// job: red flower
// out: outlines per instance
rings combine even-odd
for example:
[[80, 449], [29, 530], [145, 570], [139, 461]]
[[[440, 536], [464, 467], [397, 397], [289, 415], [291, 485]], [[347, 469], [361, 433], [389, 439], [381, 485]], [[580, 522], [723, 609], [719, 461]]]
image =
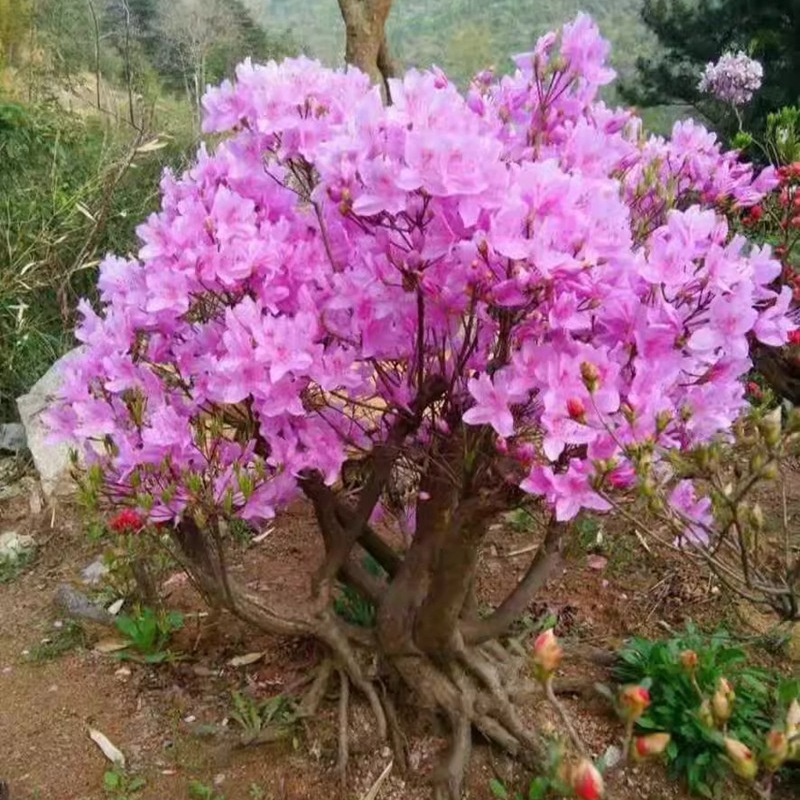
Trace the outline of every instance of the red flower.
[[118, 533], [132, 533], [138, 531], [144, 524], [143, 518], [135, 511], [129, 508], [125, 508], [116, 514], [109, 522], [109, 527], [114, 531]]
[[795, 329], [789, 333], [789, 343], [793, 345], [800, 345], [800, 329]]
[[763, 208], [759, 205], [755, 205], [750, 211], [750, 218], [751, 222], [758, 222], [762, 218], [763, 214]]

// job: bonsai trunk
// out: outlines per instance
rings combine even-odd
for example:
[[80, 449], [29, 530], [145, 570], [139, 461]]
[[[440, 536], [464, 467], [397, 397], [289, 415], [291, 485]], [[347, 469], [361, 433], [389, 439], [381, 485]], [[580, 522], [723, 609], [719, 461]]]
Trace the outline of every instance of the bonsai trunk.
[[[212, 522], [202, 531], [190, 518], [180, 524], [173, 535], [190, 576], [212, 605], [225, 608], [259, 628], [276, 634], [315, 637], [329, 653], [299, 706], [302, 715], [313, 715], [330, 684], [340, 686], [340, 743], [338, 764], [343, 773], [346, 767], [350, 687], [368, 701], [374, 715], [376, 736], [390, 739], [400, 765], [405, 764], [404, 737], [397, 723], [396, 702], [411, 696], [421, 706], [441, 715], [450, 727], [451, 745], [435, 777], [436, 797], [459, 799], [475, 732], [530, 764], [540, 762], [545, 752], [537, 733], [524, 725], [515, 710], [518, 699], [532, 689], [526, 674], [527, 656], [507, 650], [498, 640], [528, 604], [559, 555], [564, 528], [552, 522], [527, 574], [496, 611], [483, 619], [476, 617], [473, 591], [481, 549], [489, 524], [503, 508], [491, 498], [476, 493], [466, 497], [449, 482], [443, 469], [429, 468], [421, 488], [431, 499], [419, 503], [416, 534], [405, 556], [398, 555], [367, 522], [379, 494], [391, 450], [376, 449], [373, 459], [373, 472], [355, 506], [344, 501], [316, 475], [307, 476], [301, 485], [314, 507], [326, 556], [312, 581], [307, 607], [288, 614], [275, 609], [237, 584], [227, 573], [220, 533]], [[375, 628], [356, 628], [333, 612], [333, 582], [347, 583], [377, 607]], [[382, 577], [375, 577], [360, 565], [367, 552], [383, 567]]]

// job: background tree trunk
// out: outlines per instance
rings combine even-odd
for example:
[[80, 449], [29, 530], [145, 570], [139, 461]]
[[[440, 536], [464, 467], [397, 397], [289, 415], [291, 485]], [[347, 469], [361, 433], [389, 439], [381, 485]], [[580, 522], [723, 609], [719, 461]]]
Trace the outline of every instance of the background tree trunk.
[[346, 49], [345, 56], [347, 63], [355, 66], [370, 76], [374, 83], [382, 83], [388, 95], [388, 79], [394, 76], [395, 69], [389, 53], [385, 30], [386, 24], [393, 0], [339, 0], [339, 4], [346, 28]]

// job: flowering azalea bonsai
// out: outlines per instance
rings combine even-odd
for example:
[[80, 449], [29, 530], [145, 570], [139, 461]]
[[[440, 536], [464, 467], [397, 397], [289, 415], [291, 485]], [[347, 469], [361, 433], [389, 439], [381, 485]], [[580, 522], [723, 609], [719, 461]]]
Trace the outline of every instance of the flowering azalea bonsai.
[[[538, 732], [525, 726], [513, 704], [520, 664], [497, 642], [542, 585], [579, 510], [608, 511], [611, 497], [636, 485], [636, 454], [690, 449], [727, 430], [746, 406], [744, 384], [750, 339], [782, 345], [792, 327], [786, 316], [791, 291], [770, 289], [781, 268], [770, 252], [731, 235], [720, 208], [755, 205], [777, 182], [771, 170], [757, 174], [695, 122], [678, 123], [671, 139], [646, 138], [633, 112], [609, 109], [596, 96], [612, 79], [606, 44], [589, 18], [580, 16], [560, 32], [543, 37], [510, 76], [478, 75], [464, 95], [440, 71], [412, 72], [391, 83], [391, 106], [359, 71], [333, 71], [307, 59], [239, 67], [235, 80], [207, 92], [204, 130], [223, 139], [181, 176], [164, 175], [161, 210], [139, 228], [142, 246], [136, 258], [109, 257], [100, 268], [100, 313], [82, 303], [81, 355], [73, 361], [49, 421], [56, 434], [84, 448], [92, 491], [168, 529], [194, 581], [211, 602], [268, 631], [319, 639], [342, 677], [370, 702], [379, 737], [392, 732], [391, 695], [377, 692], [372, 665], [447, 715], [455, 741], [441, 785], [458, 798], [473, 726], [510, 752], [533, 758], [543, 750]], [[269, 519], [304, 495], [318, 521], [320, 559], [306, 599], [253, 594], [225, 570], [225, 521]], [[498, 516], [524, 504], [540, 510], [546, 529], [528, 572], [498, 608], [482, 618], [475, 613], [476, 576], [488, 527]], [[377, 607], [374, 630], [351, 627], [333, 613], [336, 581], [348, 584]], [[415, 531], [405, 552], [391, 546], [388, 494], [400, 477], [411, 478], [404, 511]], [[684, 517], [706, 523], [708, 510], [686, 483], [672, 496]], [[342, 464], [360, 460], [365, 477], [355, 493], [339, 491]], [[303, 708], [309, 713], [324, 693], [316, 683]], [[366, 552], [382, 567], [378, 576], [361, 567]], [[690, 525], [686, 538], [696, 547], [705, 541]], [[318, 672], [323, 691], [331, 669]]]

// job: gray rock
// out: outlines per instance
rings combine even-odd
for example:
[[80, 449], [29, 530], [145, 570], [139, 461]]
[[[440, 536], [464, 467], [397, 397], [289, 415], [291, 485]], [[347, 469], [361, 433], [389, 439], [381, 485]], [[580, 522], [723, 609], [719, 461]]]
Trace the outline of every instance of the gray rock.
[[61, 584], [57, 590], [55, 598], [55, 605], [70, 617], [84, 619], [104, 625], [113, 625], [113, 617], [101, 606], [93, 602], [85, 595], [68, 584]]
[[17, 561], [23, 553], [32, 550], [35, 546], [34, 540], [31, 536], [19, 534], [13, 530], [0, 535], [0, 561], [10, 562]]
[[92, 585], [101, 581], [102, 579], [110, 570], [100, 557], [93, 562], [83, 569], [81, 574], [82, 580], [85, 584]]
[[7, 423], [0, 425], [0, 451], [3, 451], [17, 454], [25, 450], [27, 445], [26, 441], [25, 428], [21, 423]]
[[77, 349], [68, 353], [56, 362], [50, 369], [32, 388], [29, 393], [17, 399], [17, 405], [31, 455], [40, 477], [43, 492], [46, 498], [54, 496], [67, 496], [75, 492], [76, 487], [70, 475], [71, 465], [69, 445], [63, 444], [52, 444], [48, 441], [49, 433], [42, 420], [42, 414], [52, 404], [60, 384], [63, 371], [68, 368], [69, 363], [81, 350]]

